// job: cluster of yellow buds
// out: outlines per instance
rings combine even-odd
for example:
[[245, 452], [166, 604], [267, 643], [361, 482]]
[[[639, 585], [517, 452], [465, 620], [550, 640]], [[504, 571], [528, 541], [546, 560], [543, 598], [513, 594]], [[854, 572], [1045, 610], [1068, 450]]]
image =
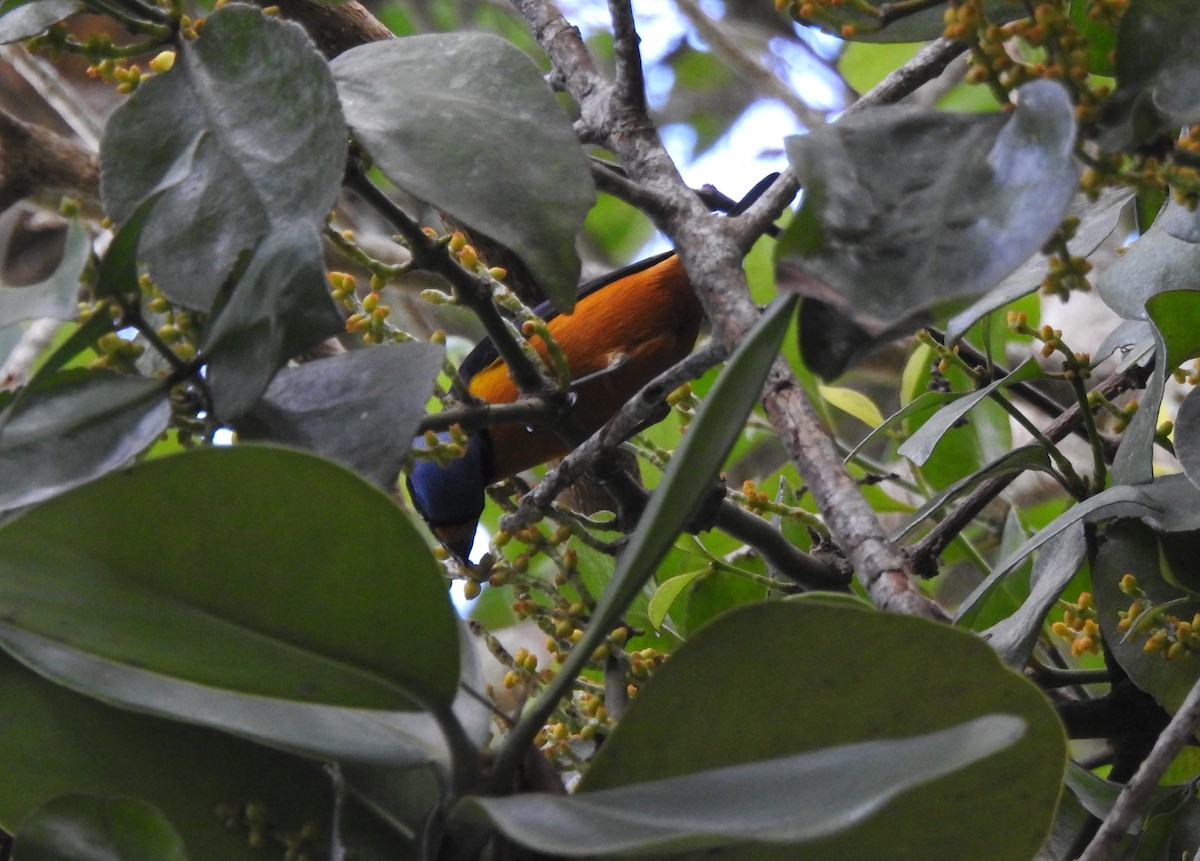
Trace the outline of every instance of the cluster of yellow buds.
[[749, 511], [760, 514], [769, 510], [772, 505], [772, 501], [767, 493], [758, 489], [752, 479], [745, 479], [741, 491], [744, 498], [743, 504]]
[[214, 813], [229, 831], [245, 830], [248, 845], [253, 849], [262, 849], [273, 843], [284, 849], [283, 861], [307, 861], [320, 854], [318, 844], [321, 837], [319, 825], [311, 821], [294, 831], [282, 828], [268, 814], [266, 806], [260, 801], [251, 801], [239, 807], [225, 803], [216, 804]]
[[162, 315], [162, 319], [156, 330], [157, 337], [171, 349], [176, 356], [186, 362], [196, 357], [201, 336], [201, 323], [192, 312], [175, 306], [164, 296], [158, 287], [146, 273], [137, 278], [145, 307], [156, 314]]
[[538, 666], [539, 660], [537, 655], [532, 653], [526, 648], [522, 647], [512, 656], [512, 667], [503, 678], [503, 684], [506, 689], [511, 689], [526, 680], [531, 679], [541, 680], [538, 674]]
[[1187, 658], [1200, 651], [1200, 612], [1195, 613], [1188, 621], [1164, 611], [1177, 602], [1156, 605], [1140, 587], [1135, 576], [1127, 572], [1120, 582], [1121, 591], [1133, 599], [1129, 607], [1119, 613], [1118, 631], [1124, 633], [1127, 639], [1146, 637], [1142, 650], [1147, 654], [1159, 652], [1168, 660]]
[[432, 430], [425, 432], [423, 439], [423, 447], [416, 447], [412, 449], [414, 456], [424, 459], [431, 459], [441, 466], [445, 466], [453, 460], [460, 457], [465, 453], [468, 440], [467, 434], [460, 425], [454, 424], [448, 430], [450, 440], [444, 441]]
[[1092, 595], [1088, 592], [1083, 592], [1074, 603], [1061, 601], [1064, 611], [1063, 619], [1051, 626], [1053, 632], [1058, 636], [1071, 641], [1071, 651], [1074, 656], [1078, 657], [1088, 653], [1099, 654], [1101, 637]]
[[133, 362], [143, 354], [144, 350], [143, 344], [137, 340], [123, 338], [117, 334], [110, 332], [100, 337], [95, 346], [98, 358], [92, 363], [92, 367], [119, 368], [130, 368]]

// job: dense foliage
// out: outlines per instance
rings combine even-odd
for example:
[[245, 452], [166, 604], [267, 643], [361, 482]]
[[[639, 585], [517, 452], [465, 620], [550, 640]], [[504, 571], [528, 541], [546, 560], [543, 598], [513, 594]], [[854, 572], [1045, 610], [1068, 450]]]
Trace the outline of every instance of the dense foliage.
[[[0, 304], [0, 835], [15, 859], [700, 857], [949, 859], [1192, 858], [1200, 849], [1199, 762], [1189, 746], [1200, 725], [1200, 399], [1189, 391], [1200, 352], [1200, 7], [1184, 0], [950, 0], [676, 3], [668, 50], [644, 58], [629, 2], [560, 12], [551, 2], [322, 4], [188, 6], [180, 0], [11, 0], [0, 6], [0, 41], [43, 112], [0, 103], [0, 204], [8, 206]], [[590, 439], [565, 419], [573, 384], [552, 343], [544, 364], [529, 342], [549, 338], [534, 305], [571, 312], [582, 271], [615, 269], [649, 241], [653, 224], [673, 242], [712, 324], [696, 353], [649, 384]], [[502, 421], [557, 428], [576, 448], [565, 460], [490, 488], [486, 555], [470, 566], [445, 558], [400, 489], [415, 458], [453, 461], [469, 434]], [[703, 154], [768, 102], [787, 109], [805, 133], [755, 143], [788, 164], [744, 214], [726, 215], [745, 188], [687, 188], [657, 131], [686, 128]], [[466, 398], [454, 370], [467, 342], [490, 336], [523, 394], [516, 404], [487, 408]], [[798, 80], [829, 89], [837, 109], [807, 101]], [[31, 223], [61, 213], [45, 249]], [[33, 275], [16, 276], [26, 244]]]

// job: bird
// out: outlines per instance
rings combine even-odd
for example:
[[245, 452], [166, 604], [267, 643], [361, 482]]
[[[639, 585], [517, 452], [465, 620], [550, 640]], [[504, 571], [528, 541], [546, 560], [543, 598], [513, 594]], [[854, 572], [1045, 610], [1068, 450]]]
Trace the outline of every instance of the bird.
[[[566, 359], [572, 381], [569, 414], [576, 427], [589, 435], [604, 425], [639, 389], [692, 352], [705, 314], [676, 252], [668, 251], [637, 262], [579, 286], [574, 312], [560, 315], [547, 302], [536, 309]], [[463, 456], [441, 463], [431, 459], [416, 459], [406, 481], [412, 503], [439, 541], [459, 562], [466, 564], [485, 502], [485, 487], [569, 452], [567, 444], [549, 427], [530, 428], [520, 424], [499, 424], [468, 434]], [[512, 403], [520, 394], [494, 344], [485, 339], [464, 359], [457, 372], [472, 397], [491, 404]], [[756, 199], [775, 177], [769, 175], [728, 211], [736, 215]], [[546, 359], [549, 351], [535, 335], [532, 346]], [[415, 448], [427, 447], [423, 438], [416, 439]], [[438, 440], [449, 441], [450, 433], [441, 432]]]
[[[567, 361], [572, 380], [570, 416], [581, 430], [589, 435], [605, 423], [626, 401], [650, 380], [688, 355], [697, 339], [704, 314], [675, 252], [665, 252], [618, 270], [581, 286], [572, 314], [554, 314], [547, 305], [536, 308]], [[417, 460], [406, 479], [411, 500], [440, 542], [460, 561], [466, 561], [485, 502], [484, 489], [489, 485], [569, 452], [567, 444], [549, 427], [530, 428], [520, 424], [500, 424], [469, 434], [463, 456], [441, 464], [431, 460]], [[493, 343], [488, 339], [476, 346], [459, 367], [459, 376], [473, 397], [491, 404], [513, 403], [520, 395]], [[535, 337], [533, 344], [544, 359], [549, 355], [544, 342]]]

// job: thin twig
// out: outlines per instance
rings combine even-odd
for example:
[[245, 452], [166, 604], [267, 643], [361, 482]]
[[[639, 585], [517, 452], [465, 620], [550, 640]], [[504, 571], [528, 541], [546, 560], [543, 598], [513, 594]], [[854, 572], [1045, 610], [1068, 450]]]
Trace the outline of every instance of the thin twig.
[[418, 435], [430, 430], [441, 431], [457, 425], [467, 432], [502, 424], [518, 424], [530, 426], [543, 426], [552, 424], [562, 408], [537, 394], [510, 403], [496, 404], [486, 403], [457, 406], [426, 415], [418, 425]]
[[89, 108], [85, 106], [74, 91], [62, 81], [54, 67], [40, 58], [31, 55], [18, 44], [0, 46], [0, 58], [12, 65], [17, 72], [63, 120], [86, 147], [94, 152], [98, 151], [104, 125]]
[[519, 531], [538, 519], [540, 511], [546, 509], [564, 489], [587, 474], [603, 456], [609, 454], [640, 430], [645, 423], [661, 412], [667, 395], [684, 383], [697, 377], [726, 358], [729, 352], [718, 342], [710, 341], [707, 345], [657, 376], [643, 387], [621, 410], [587, 440], [577, 447], [543, 478], [536, 488], [524, 497], [516, 511], [502, 518], [501, 528], [509, 532]]
[[62, 321], [51, 318], [41, 318], [29, 324], [22, 336], [0, 367], [0, 390], [15, 389], [27, 383], [38, 360], [53, 341], [54, 337], [62, 325]]
[[644, 113], [646, 109], [644, 73], [641, 60], [640, 43], [631, 6], [629, 0], [609, 0], [608, 4], [613, 28], [614, 62], [614, 94], [618, 101]]
[[908, 63], [892, 72], [878, 84], [847, 108], [843, 115], [851, 115], [868, 108], [897, 102], [926, 83], [938, 77], [954, 58], [965, 52], [967, 48], [966, 43], [940, 38], [922, 48]]
[[1166, 728], [1159, 736], [1150, 753], [1123, 789], [1091, 842], [1077, 861], [1109, 861], [1135, 821], [1147, 809], [1161, 778], [1177, 755], [1190, 743], [1200, 726], [1200, 682], [1197, 682]]
[[745, 52], [716, 21], [709, 17], [695, 0], [675, 0], [676, 6], [714, 52], [740, 77], [756, 89], [779, 101], [789, 109], [801, 124], [808, 128], [814, 128], [826, 124], [825, 114], [814, 108], [797, 95], [789, 85], [758, 60]]
[[[994, 499], [1016, 478], [1018, 474], [1008, 474], [989, 479], [978, 486], [911, 548], [909, 553], [914, 569], [923, 576], [931, 576], [937, 572], [936, 560], [955, 537]], [[1056, 420], [1046, 427], [1043, 436], [1057, 443], [1082, 423], [1081, 406], [1077, 403], [1062, 412]], [[1093, 390], [1108, 399], [1136, 385], [1135, 375], [1126, 371], [1115, 373], [1099, 383]]]
[[414, 265], [442, 275], [454, 288], [458, 299], [478, 316], [486, 331], [508, 368], [510, 375], [522, 393], [549, 393], [553, 388], [518, 345], [492, 302], [490, 282], [468, 271], [450, 256], [448, 249], [425, 234], [418, 223], [410, 217], [358, 170], [349, 170], [347, 184], [400, 231], [413, 256]]

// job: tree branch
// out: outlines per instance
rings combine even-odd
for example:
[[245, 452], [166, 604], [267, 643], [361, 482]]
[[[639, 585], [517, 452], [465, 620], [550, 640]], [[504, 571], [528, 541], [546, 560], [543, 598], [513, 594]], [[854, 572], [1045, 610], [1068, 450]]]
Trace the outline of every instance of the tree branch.
[[453, 286], [457, 298], [477, 315], [507, 366], [514, 382], [522, 393], [549, 393], [554, 389], [517, 343], [491, 300], [491, 284], [465, 269], [450, 256], [445, 246], [439, 245], [423, 232], [418, 224], [405, 213], [385, 194], [357, 169], [348, 170], [347, 184], [400, 231], [412, 253], [415, 266], [439, 273]]
[[99, 205], [99, 165], [94, 152], [86, 147], [39, 126], [24, 123], [7, 113], [0, 110], [0, 212], [25, 197], [44, 194], [53, 190], [84, 198], [90, 204]]
[[849, 115], [871, 107], [897, 102], [940, 75], [952, 60], [967, 50], [967, 43], [949, 40], [942, 37], [923, 47], [908, 63], [890, 73], [878, 84], [847, 108], [843, 115]]
[[1109, 861], [1134, 822], [1146, 809], [1161, 778], [1171, 763], [1200, 729], [1200, 681], [1191, 690], [1184, 702], [1155, 743], [1150, 753], [1123, 789], [1096, 835], [1078, 861]]
[[[922, 576], [934, 576], [937, 572], [937, 558], [965, 527], [1020, 474], [1015, 473], [996, 477], [981, 483], [909, 550], [909, 556], [915, 571]], [[1044, 436], [1053, 442], [1058, 442], [1077, 428], [1083, 422], [1080, 404], [1075, 404], [1063, 411], [1044, 431]], [[1093, 390], [1110, 399], [1125, 390], [1135, 386], [1135, 374], [1125, 371], [1112, 374], [1099, 383]]]
[[[628, 176], [648, 191], [647, 212], [671, 239], [713, 324], [715, 337], [730, 350], [744, 338], [757, 320], [760, 313], [751, 300], [741, 263], [743, 231], [709, 214], [686, 186], [651, 123], [637, 104], [619, 103], [609, 89], [578, 73], [572, 39], [546, 38], [546, 20], [561, 20], [561, 13], [547, 0], [512, 0], [559, 71], [560, 77], [585, 114], [597, 118], [591, 125], [607, 130], [609, 147], [627, 171]], [[881, 608], [933, 618], [945, 618], [945, 613], [922, 593], [912, 577], [904, 557], [887, 542], [886, 533], [846, 469], [832, 441], [788, 365], [779, 358], [768, 376], [763, 398], [768, 417], [810, 489], [835, 541], [841, 547], [875, 604]]]
[[640, 42], [629, 0], [609, 0], [608, 4], [613, 25], [614, 43], [614, 91], [617, 101], [640, 113], [646, 113], [645, 84], [640, 49]]

